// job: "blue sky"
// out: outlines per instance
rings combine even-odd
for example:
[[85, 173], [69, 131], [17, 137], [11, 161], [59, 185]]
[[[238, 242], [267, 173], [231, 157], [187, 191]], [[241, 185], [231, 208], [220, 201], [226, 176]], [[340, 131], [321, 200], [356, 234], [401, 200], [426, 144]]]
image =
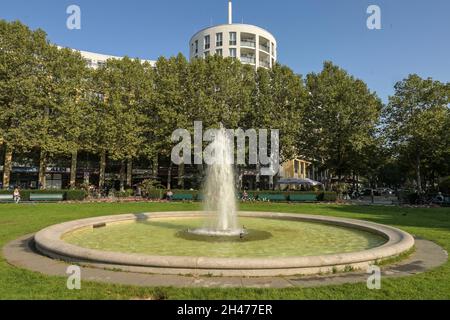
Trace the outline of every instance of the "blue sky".
[[[287, 65], [300, 75], [320, 71], [324, 60], [331, 60], [365, 82], [384, 100], [393, 92], [393, 85], [410, 73], [414, 73], [446, 82], [450, 81], [450, 0], [445, 0], [234, 0], [234, 21], [258, 25], [271, 31], [278, 40], [280, 62]], [[227, 23], [227, 0], [126, 0], [0, 0], [0, 18], [8, 20], [20, 20], [31, 27], [44, 29], [53, 43], [83, 50], [115, 55], [125, 55], [147, 59], [175, 55], [179, 52], [188, 54], [188, 41], [195, 32], [212, 24]], [[66, 27], [66, 8], [72, 4], [80, 5], [82, 12], [82, 29], [69, 31]], [[366, 10], [371, 3], [380, 6], [382, 13], [382, 30], [369, 30], [366, 26], [367, 15]]]

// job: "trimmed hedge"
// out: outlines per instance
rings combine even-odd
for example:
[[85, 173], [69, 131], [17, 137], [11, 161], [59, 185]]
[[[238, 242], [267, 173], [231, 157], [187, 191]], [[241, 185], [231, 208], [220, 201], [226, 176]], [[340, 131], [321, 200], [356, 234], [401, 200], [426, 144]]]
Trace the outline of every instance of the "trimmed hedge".
[[65, 200], [70, 201], [80, 201], [84, 200], [87, 196], [87, 192], [84, 190], [68, 190], [66, 191], [65, 192]]
[[[22, 190], [20, 191], [21, 195], [21, 200], [24, 201], [30, 201], [30, 194], [63, 194], [63, 199], [66, 201], [80, 201], [84, 200], [87, 196], [87, 195], [86, 191], [82, 190]], [[13, 191], [0, 190], [0, 194], [13, 194]]]
[[[268, 191], [248, 191], [249, 197], [261, 201], [260, 196], [264, 197], [272, 195], [276, 197], [280, 195], [284, 195], [284, 201], [289, 202], [291, 195], [314, 195], [317, 197], [317, 201], [334, 202], [337, 200], [337, 194], [333, 192], [298, 192], [294, 191], [290, 192]], [[83, 201], [87, 196], [86, 191], [82, 190], [21, 190], [21, 195], [22, 201], [30, 201], [30, 194], [57, 194], [64, 193], [64, 201]], [[202, 200], [202, 194], [200, 191], [184, 190], [172, 190], [175, 195], [177, 194], [192, 195], [194, 201], [198, 201]], [[164, 197], [165, 190], [156, 189], [150, 191], [146, 198], [156, 200], [160, 200]], [[0, 190], [0, 194], [13, 194], [13, 191]], [[242, 193], [240, 193], [238, 197], [242, 197]], [[123, 196], [128, 195], [127, 191]]]
[[[274, 198], [279, 198], [280, 195], [284, 196], [284, 200], [279, 199], [278, 201], [290, 201], [290, 195], [313, 195], [316, 197], [316, 201], [334, 202], [337, 201], [337, 194], [334, 192], [316, 192], [294, 191], [290, 192], [270, 191], [248, 191], [249, 199], [262, 200], [261, 197], [265, 198], [269, 196], [274, 196]], [[192, 195], [194, 201], [199, 201], [203, 199], [201, 191], [184, 190], [171, 190], [176, 195]], [[150, 191], [147, 197], [150, 199], [159, 200], [163, 198], [165, 191], [156, 189]], [[242, 192], [237, 195], [241, 198], [242, 196]]]
[[324, 192], [321, 194], [322, 198], [323, 199], [319, 199], [319, 201], [332, 202], [336, 202], [337, 200], [337, 193], [333, 192]]

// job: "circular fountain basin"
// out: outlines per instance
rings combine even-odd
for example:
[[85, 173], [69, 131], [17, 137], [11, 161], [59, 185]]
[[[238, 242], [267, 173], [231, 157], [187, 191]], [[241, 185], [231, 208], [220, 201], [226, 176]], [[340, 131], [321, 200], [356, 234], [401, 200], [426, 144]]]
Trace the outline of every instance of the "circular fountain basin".
[[244, 237], [216, 237], [197, 235], [185, 231], [200, 228], [205, 216], [202, 212], [173, 212], [123, 215], [94, 218], [69, 222], [47, 228], [35, 235], [36, 246], [39, 251], [53, 258], [97, 267], [142, 272], [166, 274], [191, 274], [225, 276], [265, 276], [313, 274], [365, 268], [378, 261], [397, 256], [411, 249], [415, 244], [412, 236], [396, 228], [364, 221], [331, 217], [293, 214], [250, 212], [240, 212], [240, 220], [248, 232]]

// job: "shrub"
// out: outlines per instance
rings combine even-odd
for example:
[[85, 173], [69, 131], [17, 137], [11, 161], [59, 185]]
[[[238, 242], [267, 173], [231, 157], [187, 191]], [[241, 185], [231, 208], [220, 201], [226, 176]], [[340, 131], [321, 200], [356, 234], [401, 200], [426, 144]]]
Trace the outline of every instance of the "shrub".
[[84, 190], [67, 190], [65, 194], [65, 200], [70, 201], [83, 201], [87, 196], [87, 192]]
[[141, 188], [144, 194], [146, 194], [146, 195], [155, 190], [161, 190], [165, 188], [156, 180], [152, 179], [146, 179], [148, 180], [144, 180], [140, 185]]
[[164, 192], [162, 189], [150, 189], [146, 191], [146, 196], [148, 199], [157, 200], [161, 200], [163, 198]]
[[117, 197], [122, 198], [132, 197], [134, 194], [134, 190], [132, 189], [126, 189], [125, 191], [121, 191], [116, 194]]
[[322, 199], [319, 198], [319, 201], [336, 202], [337, 200], [337, 194], [334, 192], [323, 192], [322, 195]]

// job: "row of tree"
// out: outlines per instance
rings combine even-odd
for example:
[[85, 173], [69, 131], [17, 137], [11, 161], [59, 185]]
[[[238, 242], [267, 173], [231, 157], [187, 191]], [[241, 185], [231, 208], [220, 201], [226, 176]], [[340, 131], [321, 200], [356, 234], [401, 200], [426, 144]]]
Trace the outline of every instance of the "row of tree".
[[234, 59], [214, 56], [189, 62], [181, 55], [169, 59], [160, 58], [154, 67], [137, 59], [109, 60], [104, 67], [95, 70], [88, 68], [86, 62], [80, 54], [69, 49], [61, 49], [49, 43], [43, 30], [32, 31], [21, 23], [0, 21], [0, 143], [4, 149], [3, 187], [9, 186], [13, 156], [33, 150], [40, 150], [39, 186], [45, 186], [45, 169], [49, 158], [65, 156], [72, 158], [70, 186], [75, 187], [77, 155], [82, 151], [98, 154], [100, 159], [100, 188], [105, 184], [106, 159], [110, 159], [121, 162], [120, 178], [122, 186], [131, 185], [132, 161], [139, 158], [151, 159], [157, 169], [160, 157], [169, 157], [173, 144], [170, 140], [172, 132], [180, 127], [193, 131], [193, 121], [202, 121], [205, 128], [214, 127], [220, 123], [229, 128], [272, 128], [281, 130], [281, 158], [287, 160], [296, 155], [311, 158], [322, 170], [328, 170], [340, 181], [349, 176], [367, 177], [370, 181], [382, 183], [398, 175], [397, 183], [403, 183], [409, 178], [414, 178], [419, 189], [450, 173], [450, 114], [449, 109], [450, 85], [413, 75], [395, 85], [396, 93], [386, 105], [361, 81], [329, 62], [325, 63], [323, 72], [310, 74], [304, 79], [285, 66], [277, 65], [271, 70], [261, 68], [257, 70]]

